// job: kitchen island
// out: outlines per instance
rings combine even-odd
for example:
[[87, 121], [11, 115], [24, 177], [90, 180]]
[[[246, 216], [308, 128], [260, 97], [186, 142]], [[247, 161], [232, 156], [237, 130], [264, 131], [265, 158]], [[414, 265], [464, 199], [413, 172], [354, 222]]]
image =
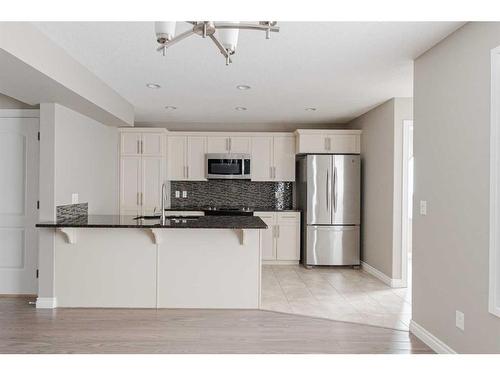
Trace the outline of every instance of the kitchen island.
[[266, 225], [260, 218], [252, 216], [205, 216], [175, 219], [167, 219], [165, 225], [160, 225], [159, 219], [136, 219], [131, 216], [99, 215], [86, 215], [50, 222], [43, 222], [36, 225], [41, 230], [55, 231], [55, 262], [52, 275], [40, 273], [40, 278], [52, 277], [54, 281], [54, 307], [174, 308], [259, 308], [261, 283], [261, 229], [267, 229]]

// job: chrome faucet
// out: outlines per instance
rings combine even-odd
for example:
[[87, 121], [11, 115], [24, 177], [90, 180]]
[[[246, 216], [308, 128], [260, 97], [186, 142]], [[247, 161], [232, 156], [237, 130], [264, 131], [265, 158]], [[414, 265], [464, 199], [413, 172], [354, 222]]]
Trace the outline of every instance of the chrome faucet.
[[166, 184], [164, 181], [162, 185], [161, 200], [161, 225], [165, 225], [166, 224], [165, 205], [166, 193], [167, 189]]

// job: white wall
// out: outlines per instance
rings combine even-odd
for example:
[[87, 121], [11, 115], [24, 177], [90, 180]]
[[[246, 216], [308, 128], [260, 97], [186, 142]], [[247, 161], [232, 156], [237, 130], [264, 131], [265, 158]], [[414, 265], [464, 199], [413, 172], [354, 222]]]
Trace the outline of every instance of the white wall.
[[[490, 50], [500, 45], [500, 23], [469, 23], [418, 58], [415, 62], [414, 104], [415, 108], [414, 130], [415, 178], [413, 241], [413, 320], [457, 352], [468, 353], [500, 353], [500, 319], [488, 312], [489, 214], [490, 77]], [[465, 315], [465, 332], [455, 328], [455, 310], [463, 311]], [[419, 200], [428, 200], [428, 211], [426, 216], [418, 215], [418, 204]]]
[[80, 202], [89, 202], [89, 214], [117, 214], [119, 201], [119, 169], [118, 132], [117, 128], [104, 125], [92, 119], [60, 105], [55, 105], [55, 197], [56, 205], [70, 204], [72, 193], [78, 193]]
[[359, 129], [363, 131], [361, 138], [362, 172], [362, 260], [392, 279], [400, 279], [402, 274], [401, 261], [401, 181], [402, 159], [402, 132], [403, 120], [411, 120], [413, 117], [412, 98], [394, 98], [373, 109], [349, 123], [350, 128]]
[[0, 109], [33, 109], [38, 107], [36, 106], [32, 106], [17, 100], [6, 95], [0, 93]]

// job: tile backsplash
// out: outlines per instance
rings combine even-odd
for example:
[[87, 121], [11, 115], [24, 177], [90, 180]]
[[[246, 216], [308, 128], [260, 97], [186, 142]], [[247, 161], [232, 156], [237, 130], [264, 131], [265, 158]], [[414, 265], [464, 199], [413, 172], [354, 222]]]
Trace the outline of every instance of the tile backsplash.
[[88, 203], [81, 203], [77, 204], [72, 204], [56, 206], [56, 220], [64, 220], [88, 215]]
[[[293, 209], [293, 182], [256, 182], [241, 180], [210, 180], [205, 182], [191, 181], [171, 181], [171, 208], [194, 207], [220, 206], [231, 207], [243, 207], [281, 209]], [[187, 198], [182, 198], [182, 191], [187, 191]], [[180, 192], [180, 198], [175, 197], [176, 190]]]

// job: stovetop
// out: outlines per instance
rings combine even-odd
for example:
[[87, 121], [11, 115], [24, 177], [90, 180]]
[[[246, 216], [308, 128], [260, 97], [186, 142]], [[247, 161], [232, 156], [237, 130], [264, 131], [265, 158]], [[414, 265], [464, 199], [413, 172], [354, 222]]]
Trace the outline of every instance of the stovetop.
[[208, 207], [204, 209], [205, 213], [205, 215], [223, 215], [227, 216], [231, 215], [238, 216], [252, 216], [254, 211], [252, 208], [248, 207]]

